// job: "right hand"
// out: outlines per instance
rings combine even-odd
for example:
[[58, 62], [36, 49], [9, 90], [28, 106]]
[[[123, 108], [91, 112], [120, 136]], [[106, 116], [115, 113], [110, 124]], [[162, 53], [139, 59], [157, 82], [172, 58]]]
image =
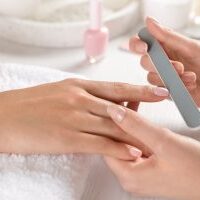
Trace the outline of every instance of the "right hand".
[[[163, 47], [175, 68], [188, 90], [189, 90], [198, 106], [200, 107], [200, 43], [195, 40], [187, 38], [159, 24], [158, 22], [151, 18], [147, 18], [146, 23], [147, 27], [150, 32], [160, 43]], [[141, 64], [146, 71], [148, 71], [148, 75], [147, 79], [151, 84], [162, 87], [164, 86], [153, 65], [150, 58], [147, 54], [147, 44], [140, 40], [138, 36], [134, 36], [130, 41], [130, 48], [132, 52], [137, 53], [142, 55]]]
[[132, 194], [143, 197], [164, 198], [178, 200], [200, 200], [200, 192], [199, 188], [200, 182], [200, 142], [184, 136], [179, 135], [167, 129], [161, 128], [150, 122], [132, 110], [120, 106], [112, 105], [107, 109], [110, 116], [117, 125], [128, 134], [136, 138], [142, 142], [152, 150], [152, 156], [139, 158], [135, 161], [125, 161], [112, 158], [106, 158], [106, 162], [121, 183], [124, 189]]
[[109, 118], [106, 110], [109, 104], [125, 102], [132, 102], [147, 101], [151, 102], [160, 101], [166, 98], [168, 94], [166, 90], [154, 87], [142, 86], [135, 86], [119, 83], [111, 83], [90, 81], [75, 79], [69, 79], [63, 81], [39, 86], [31, 88], [11, 91], [0, 93], [0, 152], [5, 153], [36, 154], [54, 154], [77, 153], [89, 153], [105, 155], [121, 159], [130, 160], [134, 158], [130, 152], [138, 150], [134, 148], [126, 145], [136, 146], [142, 150], [142, 145], [126, 134]]

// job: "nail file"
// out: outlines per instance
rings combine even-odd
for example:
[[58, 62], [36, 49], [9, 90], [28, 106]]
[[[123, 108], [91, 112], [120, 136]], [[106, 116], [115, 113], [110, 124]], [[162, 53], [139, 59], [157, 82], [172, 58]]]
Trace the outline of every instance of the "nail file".
[[148, 28], [143, 28], [139, 33], [139, 35], [140, 39], [147, 43], [148, 47], [148, 53], [152, 61], [164, 84], [169, 91], [171, 96], [183, 118], [187, 125], [192, 128], [196, 128], [200, 126], [200, 113], [197, 106], [185, 86], [178, 74], [171, 63], [167, 55], [164, 50], [161, 46], [159, 42], [151, 35], [147, 29]]

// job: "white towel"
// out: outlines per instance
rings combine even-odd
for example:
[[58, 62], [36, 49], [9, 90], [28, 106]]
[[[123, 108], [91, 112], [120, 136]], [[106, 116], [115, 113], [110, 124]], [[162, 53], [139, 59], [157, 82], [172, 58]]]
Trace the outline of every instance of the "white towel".
[[[89, 173], [93, 158], [88, 156], [76, 155], [46, 156], [28, 156], [6, 155], [0, 155], [0, 199], [3, 200], [80, 200], [81, 198], [86, 180]], [[61, 80], [74, 77], [79, 78], [82, 78], [76, 75], [59, 71], [33, 66], [21, 66], [13, 64], [0, 64], [0, 91], [4, 91], [19, 88], [34, 86], [39, 84]]]
[[[74, 155], [48, 156], [27, 156], [5, 155], [0, 155], [0, 200], [148, 200], [156, 200], [153, 198], [140, 198], [132, 197], [128, 194], [123, 192], [117, 180], [110, 172], [107, 167], [98, 156]], [[4, 65], [0, 63], [0, 91], [26, 87], [54, 81], [62, 80], [66, 78], [81, 77], [76, 75], [59, 71], [33, 66], [22, 66], [11, 64]], [[169, 127], [176, 132], [182, 133], [200, 140], [200, 135], [198, 130], [191, 130], [184, 126], [184, 123], [179, 113], [172, 102], [164, 101], [164, 102], [153, 104], [143, 104], [140, 111], [146, 118], [166, 127]]]

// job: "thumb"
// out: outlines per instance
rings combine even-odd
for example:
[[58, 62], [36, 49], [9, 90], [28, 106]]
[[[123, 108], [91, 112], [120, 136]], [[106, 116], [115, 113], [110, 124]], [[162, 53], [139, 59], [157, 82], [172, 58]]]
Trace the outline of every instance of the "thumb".
[[146, 23], [147, 27], [150, 33], [164, 46], [165, 50], [169, 50], [183, 52], [188, 53], [189, 48], [190, 49], [188, 45], [191, 45], [191, 42], [192, 40], [182, 35], [177, 33], [171, 29], [168, 28], [161, 25], [159, 22], [152, 18], [148, 17], [147, 16]]
[[129, 109], [116, 105], [109, 105], [107, 109], [107, 111], [109, 115], [113, 120], [122, 130], [128, 134], [132, 135], [133, 137], [137, 139], [144, 144], [144, 145], [152, 150], [152, 152], [157, 153], [160, 151], [160, 146], [162, 146], [163, 142], [164, 141], [168, 138], [169, 132], [154, 125], [146, 120], [140, 116], [135, 112]]

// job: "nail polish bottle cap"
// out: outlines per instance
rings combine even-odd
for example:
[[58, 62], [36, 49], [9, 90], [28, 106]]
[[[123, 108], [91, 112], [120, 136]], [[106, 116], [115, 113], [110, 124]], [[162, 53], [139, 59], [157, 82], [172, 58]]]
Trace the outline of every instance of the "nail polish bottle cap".
[[90, 29], [97, 30], [101, 29], [102, 25], [102, 0], [90, 0]]

